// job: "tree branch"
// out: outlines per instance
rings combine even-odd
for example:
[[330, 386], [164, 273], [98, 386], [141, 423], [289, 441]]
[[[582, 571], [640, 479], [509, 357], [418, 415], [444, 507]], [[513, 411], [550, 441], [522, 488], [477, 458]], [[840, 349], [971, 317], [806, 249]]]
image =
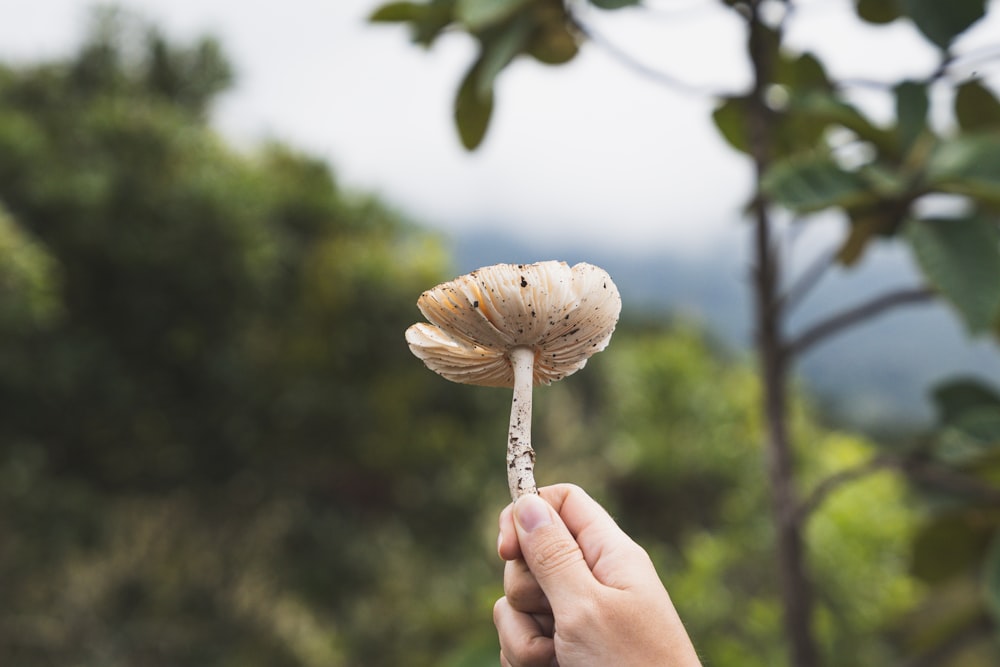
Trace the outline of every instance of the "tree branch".
[[967, 624], [961, 627], [949, 637], [926, 653], [910, 659], [903, 663], [900, 667], [932, 667], [943, 664], [950, 658], [974, 642], [991, 637], [994, 631], [994, 624], [986, 615], [978, 615]]
[[843, 330], [874, 316], [882, 314], [891, 309], [898, 306], [927, 302], [934, 298], [935, 292], [927, 287], [920, 287], [891, 292], [874, 298], [869, 301], [831, 316], [807, 329], [786, 345], [785, 353], [789, 358], [801, 355], [810, 348], [829, 337]]
[[732, 94], [709, 86], [697, 85], [681, 79], [671, 74], [652, 67], [640, 61], [582, 20], [576, 2], [569, 0], [565, 3], [566, 12], [571, 26], [579, 35], [603, 49], [613, 58], [626, 68], [639, 75], [683, 94], [704, 97], [724, 97]]
[[900, 466], [910, 479], [919, 482], [935, 489], [974, 498], [978, 502], [989, 506], [1000, 507], [1000, 489], [977, 478], [967, 475], [944, 466], [923, 462], [913, 462]]
[[803, 523], [818, 509], [827, 498], [846, 484], [867, 476], [885, 468], [897, 466], [899, 462], [889, 457], [875, 457], [869, 461], [833, 474], [818, 484], [811, 493], [800, 505], [797, 512], [799, 521]]
[[[981, 79], [986, 77], [979, 71], [986, 65], [994, 65], [1000, 62], [1000, 44], [989, 44], [963, 54], [954, 54], [948, 66], [946, 74], [961, 79], [967, 77]], [[965, 75], [955, 70], [970, 70], [970, 74]]]
[[[933, 71], [921, 80], [924, 84], [932, 84], [945, 77], [950, 77], [960, 80], [968, 78], [983, 78], [978, 70], [987, 65], [991, 65], [1000, 62], [1000, 45], [994, 44], [990, 44], [963, 54], [954, 54], [945, 57]], [[891, 91], [896, 84], [892, 82], [861, 78], [841, 79], [837, 84], [838, 88], [866, 88], [881, 91]], [[962, 74], [958, 69], [971, 69], [971, 74]]]
[[832, 494], [847, 484], [887, 468], [895, 469], [911, 480], [939, 490], [974, 498], [978, 502], [991, 506], [1000, 506], [1000, 489], [973, 477], [915, 456], [901, 457], [884, 455], [875, 457], [854, 467], [848, 468], [833, 474], [818, 484], [811, 493], [799, 506], [797, 513], [799, 520], [804, 523]]
[[796, 307], [815, 286], [835, 262], [838, 255], [838, 250], [829, 250], [818, 257], [787, 290], [780, 300], [783, 311], [787, 312]]
[[763, 386], [761, 407], [767, 431], [766, 466], [770, 487], [772, 517], [775, 523], [775, 560], [783, 613], [783, 623], [791, 667], [819, 667], [821, 661], [813, 627], [814, 607], [814, 589], [806, 565], [806, 552], [801, 524], [797, 519], [798, 495], [794, 484], [795, 468], [788, 422], [788, 368], [781, 325], [781, 305], [779, 295], [781, 259], [775, 246], [769, 201], [761, 186], [764, 175], [773, 163], [776, 127], [775, 113], [767, 104], [767, 92], [775, 79], [773, 39], [781, 40], [781, 31], [768, 28], [761, 13], [763, 0], [751, 0], [739, 7], [747, 22], [747, 49], [754, 76], [747, 118], [747, 128], [756, 186], [750, 210], [754, 223], [754, 284], [757, 354]]

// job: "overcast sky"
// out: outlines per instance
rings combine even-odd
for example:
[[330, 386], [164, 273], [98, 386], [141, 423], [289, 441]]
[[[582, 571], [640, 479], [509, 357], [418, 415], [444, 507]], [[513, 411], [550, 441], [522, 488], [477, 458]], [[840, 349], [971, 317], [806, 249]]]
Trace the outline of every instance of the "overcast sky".
[[[501, 76], [493, 125], [483, 147], [472, 155], [461, 149], [450, 120], [453, 91], [474, 53], [472, 42], [460, 34], [447, 37], [428, 52], [410, 44], [403, 27], [367, 25], [365, 20], [379, 0], [123, 0], [117, 4], [143, 14], [179, 40], [210, 32], [221, 39], [238, 71], [238, 86], [218, 107], [217, 126], [236, 140], [250, 144], [264, 137], [280, 138], [330, 161], [345, 184], [376, 193], [427, 225], [450, 231], [500, 226], [520, 234], [629, 248], [672, 247], [691, 255], [712, 248], [733, 234], [749, 184], [749, 166], [721, 142], [710, 124], [711, 96], [685, 94], [637, 75], [596, 45], [588, 45], [570, 66], [555, 68], [520, 61]], [[742, 56], [742, 26], [714, 0], [652, 0], [655, 11], [589, 12], [588, 19], [603, 35], [642, 62], [707, 90], [734, 91], [747, 84], [749, 72]], [[853, 20], [849, 0], [803, 0], [789, 32], [791, 44], [829, 54], [836, 75], [888, 80], [901, 74], [924, 75], [936, 64], [908, 24], [870, 29]], [[0, 59], [29, 60], [68, 53], [80, 43], [90, 3], [79, 0], [0, 0]], [[1000, 37], [995, 0], [987, 24], [961, 43], [968, 50]], [[879, 99], [865, 100], [877, 112]]]

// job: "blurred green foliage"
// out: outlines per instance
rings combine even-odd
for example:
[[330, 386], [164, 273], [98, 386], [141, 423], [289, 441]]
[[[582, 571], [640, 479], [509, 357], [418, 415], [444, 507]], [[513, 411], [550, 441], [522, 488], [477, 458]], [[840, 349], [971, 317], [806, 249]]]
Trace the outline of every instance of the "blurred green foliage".
[[444, 245], [372, 199], [342, 191], [325, 164], [275, 144], [248, 155], [233, 151], [206, 125], [207, 105], [228, 79], [228, 67], [212, 41], [177, 47], [123, 15], [101, 17], [87, 45], [70, 61], [0, 71], [0, 386], [0, 525], [0, 585], [6, 602], [0, 616], [0, 663], [17, 665], [236, 664], [242, 665], [431, 664], [457, 637], [483, 624], [463, 610], [481, 597], [455, 573], [487, 566], [465, 556], [478, 545], [482, 506], [504, 492], [482, 484], [504, 454], [473, 446], [504, 430], [503, 396], [465, 391], [429, 375], [400, 341], [416, 314], [415, 294], [447, 273]]
[[[422, 290], [451, 275], [446, 246], [377, 201], [342, 189], [326, 165], [279, 144], [246, 154], [233, 150], [205, 123], [213, 96], [229, 82], [229, 66], [211, 40], [180, 47], [126, 16], [104, 14], [81, 52], [67, 61], [0, 70], [0, 477], [0, 663], [21, 666], [231, 665], [264, 666], [493, 665], [498, 652], [489, 610], [501, 591], [501, 564], [494, 554], [497, 512], [508, 501], [502, 460], [509, 397], [505, 391], [452, 385], [426, 370], [407, 350], [402, 333], [419, 316], [413, 302]], [[752, 368], [684, 325], [624, 321], [610, 349], [577, 376], [537, 393], [540, 484], [572, 480], [590, 489], [652, 553], [708, 665], [777, 665], [783, 653], [757, 411], [759, 385]], [[886, 472], [840, 491], [810, 519], [810, 542], [822, 594], [822, 637], [830, 665], [889, 664], [910, 636], [902, 613], [923, 598], [923, 584], [909, 574], [908, 544], [918, 519], [900, 479]], [[807, 483], [855, 464], [872, 450], [870, 443], [818, 427], [801, 401], [794, 417]]]
[[[614, 426], [605, 454], [614, 464], [609, 480], [610, 499], [624, 528], [649, 548], [706, 665], [770, 666], [784, 663], [785, 656], [781, 610], [773, 564], [773, 525], [770, 518], [758, 412], [759, 384], [753, 365], [721, 356], [696, 332], [681, 328], [666, 336], [656, 331], [616, 341], [615, 360], [605, 365], [615, 398], [612, 404]], [[838, 666], [893, 664], [899, 655], [890, 632], [898, 616], [921, 597], [921, 586], [908, 574], [908, 539], [917, 521], [902, 479], [887, 472], [844, 489], [812, 515], [809, 526], [810, 555], [822, 595], [819, 612], [825, 665]], [[807, 485], [870, 457], [873, 446], [857, 437], [818, 427], [800, 400], [793, 418]]]

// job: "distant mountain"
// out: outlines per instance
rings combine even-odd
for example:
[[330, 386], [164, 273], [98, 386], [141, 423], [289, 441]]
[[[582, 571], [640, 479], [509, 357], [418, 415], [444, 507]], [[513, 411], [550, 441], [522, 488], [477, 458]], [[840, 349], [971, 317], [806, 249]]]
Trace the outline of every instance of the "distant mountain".
[[[942, 304], [900, 307], [823, 343], [805, 356], [798, 370], [804, 384], [838, 422], [867, 430], [896, 433], [920, 428], [933, 420], [933, 409], [927, 399], [929, 389], [942, 380], [960, 375], [977, 377], [995, 385], [1000, 384], [1000, 348], [990, 340], [969, 340], [957, 318]], [[503, 262], [531, 262], [558, 258], [572, 264], [583, 260], [603, 267], [611, 274], [622, 293], [625, 311], [680, 315], [701, 323], [711, 334], [738, 351], [747, 349], [752, 339], [747, 250], [736, 243], [695, 259], [661, 253], [627, 253], [616, 249], [531, 244], [506, 236], [482, 233], [459, 236], [453, 240], [457, 269], [463, 273], [485, 265]], [[920, 280], [906, 253], [897, 248], [882, 247], [873, 249], [861, 265], [850, 270], [832, 269], [788, 321], [789, 331], [796, 332], [823, 316], [896, 288], [916, 285]]]

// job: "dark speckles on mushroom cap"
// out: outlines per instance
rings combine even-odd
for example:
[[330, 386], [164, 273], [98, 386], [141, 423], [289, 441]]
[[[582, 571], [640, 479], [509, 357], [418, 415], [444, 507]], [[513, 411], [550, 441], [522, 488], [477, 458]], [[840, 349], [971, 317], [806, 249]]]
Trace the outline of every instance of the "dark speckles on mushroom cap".
[[535, 384], [548, 384], [582, 368], [590, 356], [606, 347], [614, 330], [621, 308], [620, 295], [605, 270], [589, 264], [578, 264], [571, 268], [564, 262], [549, 261], [530, 265], [501, 264], [482, 268], [431, 289], [421, 295], [417, 305], [430, 323], [415, 324], [407, 330], [406, 338], [412, 351], [432, 370], [453, 381], [490, 386], [513, 386], [513, 373], [507, 356], [512, 347], [525, 346], [535, 349]]

